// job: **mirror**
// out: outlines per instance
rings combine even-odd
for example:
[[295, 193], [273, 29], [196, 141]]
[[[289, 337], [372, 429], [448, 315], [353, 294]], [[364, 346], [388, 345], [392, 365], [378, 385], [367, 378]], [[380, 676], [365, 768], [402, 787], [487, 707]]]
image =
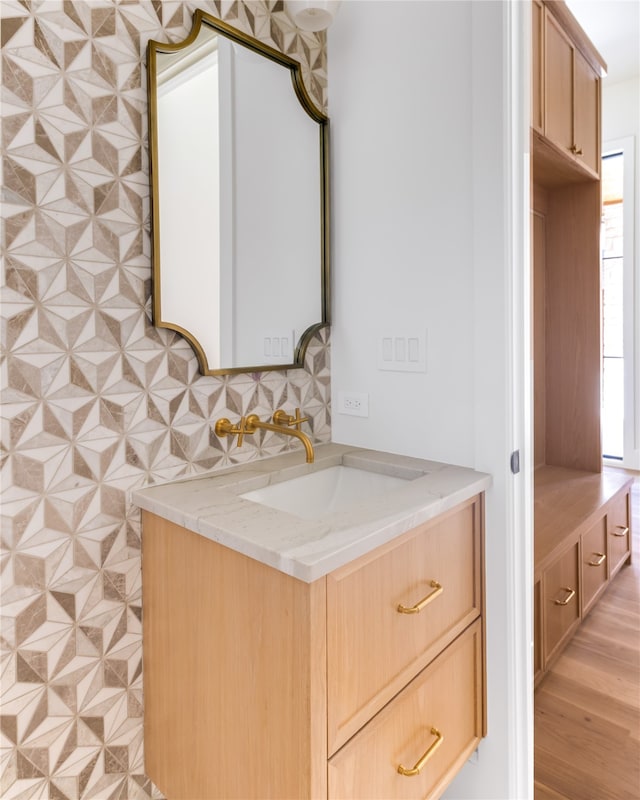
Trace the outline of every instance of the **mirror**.
[[320, 327], [329, 324], [328, 171], [328, 119], [312, 102], [303, 84], [300, 63], [197, 9], [190, 34], [185, 41], [174, 45], [150, 40], [148, 50], [150, 164], [152, 188], [153, 251], [153, 323], [177, 331], [189, 341], [197, 356], [201, 372], [208, 375], [302, 367], [307, 344]]

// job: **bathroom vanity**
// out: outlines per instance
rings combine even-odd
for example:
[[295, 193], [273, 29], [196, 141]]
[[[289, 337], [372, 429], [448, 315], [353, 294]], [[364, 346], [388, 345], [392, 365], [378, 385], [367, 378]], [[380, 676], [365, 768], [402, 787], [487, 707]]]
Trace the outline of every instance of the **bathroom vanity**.
[[[296, 452], [179, 482], [136, 491], [133, 499], [143, 510], [143, 609], [146, 772], [170, 800], [253, 798], [362, 798], [438, 798], [486, 733], [483, 610], [483, 492], [490, 484], [489, 476], [465, 468], [332, 444], [317, 446], [314, 464], [305, 464]], [[345, 495], [318, 482], [350, 480]], [[287, 494], [304, 501], [296, 511], [288, 505]], [[311, 503], [313, 493], [323, 493], [321, 507]]]

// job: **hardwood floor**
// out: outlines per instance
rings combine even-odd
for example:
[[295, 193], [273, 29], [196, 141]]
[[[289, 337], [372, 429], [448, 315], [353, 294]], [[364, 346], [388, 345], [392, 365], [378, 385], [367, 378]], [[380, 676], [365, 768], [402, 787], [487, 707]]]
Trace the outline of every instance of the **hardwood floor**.
[[632, 490], [632, 564], [623, 568], [594, 607], [537, 691], [535, 697], [535, 747], [534, 752], [535, 800], [640, 800], [640, 476], [637, 476]]

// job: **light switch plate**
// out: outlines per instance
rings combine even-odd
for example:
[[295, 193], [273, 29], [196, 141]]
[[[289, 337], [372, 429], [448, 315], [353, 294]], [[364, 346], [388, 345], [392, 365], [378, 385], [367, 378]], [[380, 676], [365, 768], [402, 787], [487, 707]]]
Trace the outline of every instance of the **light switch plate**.
[[266, 365], [275, 364], [289, 364], [293, 362], [295, 345], [296, 344], [295, 331], [291, 330], [270, 330], [263, 333], [260, 337], [258, 344], [258, 350], [261, 354], [261, 363]]
[[426, 331], [420, 332], [414, 331], [410, 332], [384, 332], [378, 339], [378, 366], [380, 370], [415, 372], [426, 372], [427, 368], [426, 362], [427, 336]]

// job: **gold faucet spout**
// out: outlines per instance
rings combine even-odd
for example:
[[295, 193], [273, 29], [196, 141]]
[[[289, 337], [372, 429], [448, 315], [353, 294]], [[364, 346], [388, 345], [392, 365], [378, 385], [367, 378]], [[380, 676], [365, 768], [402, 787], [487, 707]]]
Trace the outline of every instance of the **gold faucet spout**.
[[306, 463], [313, 463], [314, 459], [314, 452], [312, 442], [306, 434], [299, 430], [286, 427], [280, 424], [274, 424], [266, 422], [262, 422], [256, 414], [252, 414], [246, 418], [244, 432], [248, 434], [254, 433], [256, 429], [262, 429], [279, 433], [297, 438], [303, 443], [306, 453]]

